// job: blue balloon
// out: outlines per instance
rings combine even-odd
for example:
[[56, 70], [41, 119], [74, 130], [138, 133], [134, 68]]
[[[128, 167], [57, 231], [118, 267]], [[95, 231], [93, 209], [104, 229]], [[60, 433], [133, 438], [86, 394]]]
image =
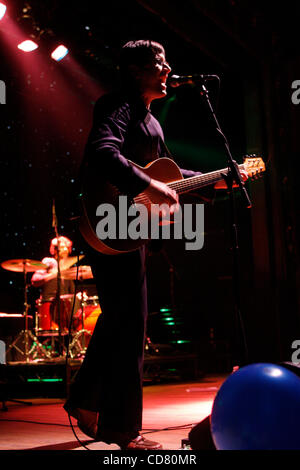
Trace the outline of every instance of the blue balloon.
[[217, 450], [271, 450], [300, 449], [300, 378], [293, 372], [281, 366], [269, 363], [259, 363], [245, 366], [230, 375], [221, 386], [214, 400], [211, 416], [211, 433]]

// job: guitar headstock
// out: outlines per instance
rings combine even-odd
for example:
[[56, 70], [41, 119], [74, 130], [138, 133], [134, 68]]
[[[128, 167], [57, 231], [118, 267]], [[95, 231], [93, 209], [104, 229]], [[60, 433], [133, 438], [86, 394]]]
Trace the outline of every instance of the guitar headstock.
[[258, 177], [259, 174], [265, 171], [265, 164], [262, 158], [256, 155], [257, 154], [251, 154], [253, 155], [248, 155], [244, 157], [243, 166], [244, 168], [247, 172], [250, 178], [254, 178]]

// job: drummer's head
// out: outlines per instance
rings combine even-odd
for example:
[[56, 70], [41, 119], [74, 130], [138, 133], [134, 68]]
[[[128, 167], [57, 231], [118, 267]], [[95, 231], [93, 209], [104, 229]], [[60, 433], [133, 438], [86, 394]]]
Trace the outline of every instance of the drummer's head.
[[62, 236], [58, 237], [51, 240], [50, 248], [50, 252], [53, 256], [57, 257], [58, 250], [59, 248], [59, 258], [66, 257], [72, 252], [72, 246], [73, 244], [71, 240], [66, 237]]

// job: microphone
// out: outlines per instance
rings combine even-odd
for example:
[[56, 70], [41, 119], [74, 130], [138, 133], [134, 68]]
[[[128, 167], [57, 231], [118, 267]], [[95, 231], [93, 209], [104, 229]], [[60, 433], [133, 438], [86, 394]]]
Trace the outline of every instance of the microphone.
[[191, 75], [183, 76], [173, 75], [169, 78], [168, 83], [171, 87], [176, 87], [187, 84], [194, 84], [198, 82], [219, 79], [218, 75], [208, 74], [193, 74], [195, 75]]

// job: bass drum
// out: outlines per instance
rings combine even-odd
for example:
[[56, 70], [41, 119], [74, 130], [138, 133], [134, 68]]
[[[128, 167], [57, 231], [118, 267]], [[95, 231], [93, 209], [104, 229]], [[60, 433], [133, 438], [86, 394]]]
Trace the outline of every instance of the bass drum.
[[60, 296], [60, 308], [58, 309], [57, 299], [54, 298], [49, 301], [43, 302], [41, 298], [36, 301], [36, 305], [37, 309], [36, 311], [35, 328], [35, 332], [36, 336], [59, 336], [59, 315], [60, 317], [61, 335], [65, 335], [68, 334], [70, 317], [73, 304], [74, 295], [70, 294], [67, 294]]

